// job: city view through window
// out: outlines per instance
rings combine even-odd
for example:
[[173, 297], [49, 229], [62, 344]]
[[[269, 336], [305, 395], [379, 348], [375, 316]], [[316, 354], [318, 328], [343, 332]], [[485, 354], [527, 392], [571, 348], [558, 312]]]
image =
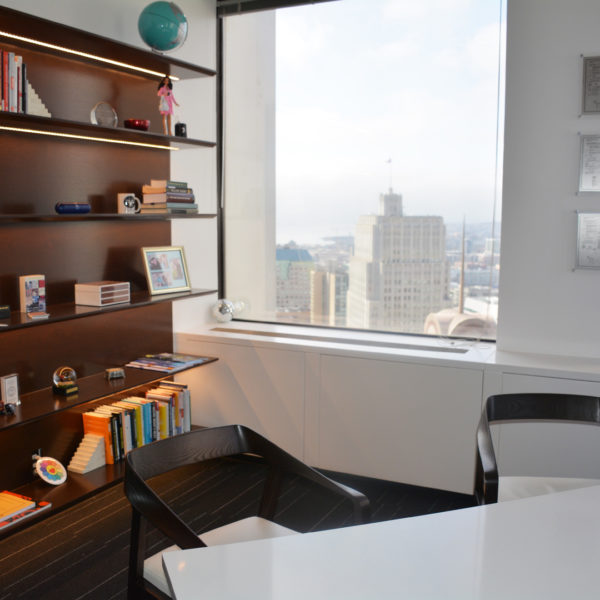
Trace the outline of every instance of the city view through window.
[[502, 149], [504, 11], [501, 0], [344, 0], [275, 11], [274, 101], [274, 243], [275, 281], [264, 286], [274, 298], [247, 310], [243, 318], [382, 331], [495, 339], [498, 307], [501, 161]]

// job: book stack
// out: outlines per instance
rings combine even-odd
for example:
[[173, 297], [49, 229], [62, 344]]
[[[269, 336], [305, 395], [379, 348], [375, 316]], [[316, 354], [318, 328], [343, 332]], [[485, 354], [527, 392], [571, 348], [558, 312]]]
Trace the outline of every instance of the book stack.
[[15, 113], [27, 113], [27, 106], [28, 89], [27, 80], [27, 68], [21, 56], [5, 50], [0, 49], [0, 64], [1, 94], [0, 105], [2, 110]]
[[197, 214], [198, 208], [193, 191], [186, 182], [167, 180], [151, 180], [150, 184], [142, 186], [142, 204], [140, 210], [140, 214]]
[[0, 494], [0, 531], [7, 529], [23, 520], [34, 516], [42, 511], [51, 508], [51, 502], [36, 502], [31, 498], [7, 491], [2, 491]]
[[191, 430], [191, 416], [190, 393], [187, 385], [163, 380], [154, 388], [148, 390], [142, 395], [125, 397], [116, 402], [99, 406], [95, 409], [82, 414], [84, 433], [102, 436], [104, 440], [105, 463], [110, 464], [120, 461], [132, 449], [143, 445]]

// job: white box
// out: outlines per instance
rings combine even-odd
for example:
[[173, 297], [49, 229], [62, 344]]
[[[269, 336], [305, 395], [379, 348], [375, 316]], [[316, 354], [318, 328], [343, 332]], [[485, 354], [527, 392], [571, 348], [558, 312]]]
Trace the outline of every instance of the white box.
[[130, 282], [106, 281], [99, 281], [80, 284], [75, 284], [75, 303], [80, 305], [95, 306], [106, 306], [121, 303], [125, 303], [130, 301]]

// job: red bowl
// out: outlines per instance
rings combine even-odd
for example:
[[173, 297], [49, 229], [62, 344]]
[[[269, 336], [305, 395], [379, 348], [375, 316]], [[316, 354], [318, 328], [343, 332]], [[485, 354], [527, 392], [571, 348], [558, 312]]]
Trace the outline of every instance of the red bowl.
[[129, 128], [136, 129], [146, 131], [149, 129], [150, 124], [150, 120], [146, 119], [124, 119], [124, 127]]

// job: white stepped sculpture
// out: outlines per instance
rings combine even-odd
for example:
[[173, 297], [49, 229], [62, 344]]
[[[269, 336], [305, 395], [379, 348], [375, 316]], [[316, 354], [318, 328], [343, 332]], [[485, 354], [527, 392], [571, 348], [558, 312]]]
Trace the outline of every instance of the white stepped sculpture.
[[50, 117], [52, 116], [48, 109], [46, 107], [37, 93], [28, 80], [27, 85], [27, 114], [39, 116]]
[[76, 473], [83, 474], [102, 466], [105, 464], [105, 458], [104, 437], [92, 434], [85, 434], [70, 462], [68, 466], [68, 470]]

